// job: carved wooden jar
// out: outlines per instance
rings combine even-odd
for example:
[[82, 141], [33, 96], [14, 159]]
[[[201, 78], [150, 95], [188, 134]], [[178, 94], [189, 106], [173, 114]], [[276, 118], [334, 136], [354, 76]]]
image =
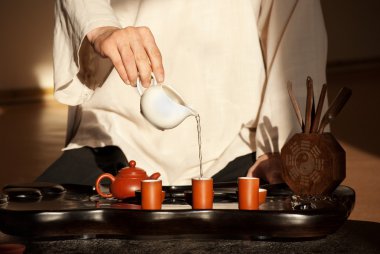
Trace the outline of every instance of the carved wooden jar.
[[345, 151], [340, 145], [331, 133], [316, 134], [316, 133], [307, 134], [303, 133], [298, 133], [293, 136], [284, 146], [281, 151], [281, 156], [283, 167], [283, 178], [293, 192], [300, 195], [309, 195], [330, 194], [344, 179], [346, 174], [345, 155]]

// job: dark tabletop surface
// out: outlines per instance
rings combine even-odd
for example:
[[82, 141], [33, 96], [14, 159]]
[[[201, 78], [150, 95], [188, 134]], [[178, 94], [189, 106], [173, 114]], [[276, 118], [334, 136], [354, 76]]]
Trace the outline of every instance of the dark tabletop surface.
[[26, 253], [117, 253], [225, 253], [316, 253], [380, 253], [380, 223], [348, 220], [343, 225], [336, 233], [329, 235], [325, 238], [301, 241], [270, 241], [219, 239], [192, 239], [188, 237], [181, 239], [139, 240], [123, 239], [104, 239], [100, 238], [55, 240], [46, 240], [34, 241], [14, 237], [0, 233], [0, 243], [22, 243], [26, 245]]

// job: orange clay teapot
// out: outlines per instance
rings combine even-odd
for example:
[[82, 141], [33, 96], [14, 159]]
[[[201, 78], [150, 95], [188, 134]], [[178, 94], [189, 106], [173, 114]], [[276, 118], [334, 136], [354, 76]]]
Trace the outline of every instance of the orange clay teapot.
[[[141, 181], [148, 179], [157, 179], [160, 177], [160, 173], [156, 172], [149, 177], [144, 170], [136, 167], [136, 162], [132, 160], [129, 163], [130, 168], [126, 167], [120, 170], [116, 176], [111, 175], [113, 174], [106, 173], [102, 174], [97, 178], [95, 187], [98, 194], [103, 197], [108, 198], [113, 197], [117, 199], [124, 199], [135, 196], [135, 191], [141, 189]], [[105, 193], [101, 190], [100, 183], [103, 179], [107, 179], [111, 180], [110, 193]]]

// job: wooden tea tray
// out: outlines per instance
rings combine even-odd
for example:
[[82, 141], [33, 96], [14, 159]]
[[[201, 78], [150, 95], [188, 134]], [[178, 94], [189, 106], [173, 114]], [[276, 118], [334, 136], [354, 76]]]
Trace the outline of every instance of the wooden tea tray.
[[260, 210], [250, 211], [244, 211], [238, 210], [236, 194], [236, 185], [232, 183], [224, 185], [216, 185], [214, 210], [192, 210], [191, 206], [187, 204], [189, 187], [164, 187], [167, 195], [161, 211], [146, 211], [140, 209], [138, 198], [122, 202], [116, 200], [99, 198], [91, 186], [63, 185], [66, 191], [59, 194], [44, 195], [40, 198], [26, 199], [16, 196], [0, 204], [0, 230], [7, 234], [30, 238], [87, 238], [104, 237], [141, 239], [150, 238], [218, 238], [267, 239], [319, 238], [323, 237], [336, 231], [347, 219], [354, 206], [355, 198], [355, 192], [347, 186], [339, 186], [334, 192], [330, 199], [325, 200], [319, 199], [315, 203], [306, 201], [302, 203], [292, 201], [292, 194], [286, 185], [270, 185], [260, 186], [268, 189], [268, 194], [266, 202], [260, 206]]

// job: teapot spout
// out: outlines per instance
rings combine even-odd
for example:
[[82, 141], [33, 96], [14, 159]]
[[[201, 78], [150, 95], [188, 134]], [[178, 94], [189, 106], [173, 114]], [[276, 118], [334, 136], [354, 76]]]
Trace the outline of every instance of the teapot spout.
[[154, 173], [148, 178], [152, 180], [156, 180], [160, 177], [160, 173], [158, 172]]

